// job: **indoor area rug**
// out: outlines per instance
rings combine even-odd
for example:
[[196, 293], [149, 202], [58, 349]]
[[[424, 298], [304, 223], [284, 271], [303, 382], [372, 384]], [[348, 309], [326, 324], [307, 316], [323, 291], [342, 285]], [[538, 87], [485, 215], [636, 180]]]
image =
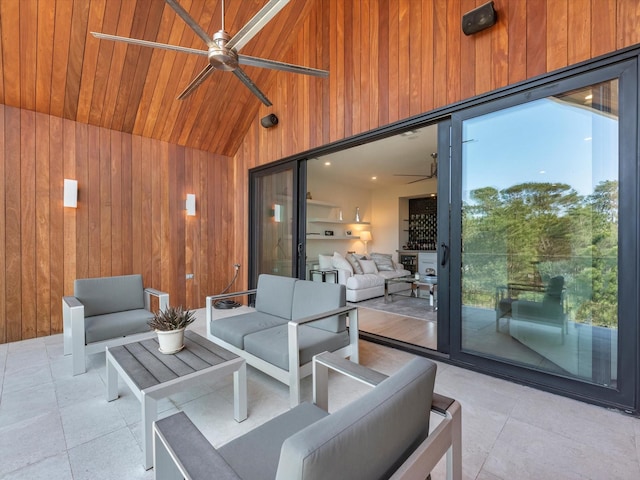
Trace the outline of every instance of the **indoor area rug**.
[[379, 297], [350, 304], [355, 306], [373, 309], [424, 320], [433, 321], [437, 321], [437, 312], [429, 304], [429, 299], [425, 298], [403, 297], [396, 294], [391, 302], [385, 304], [384, 297]]

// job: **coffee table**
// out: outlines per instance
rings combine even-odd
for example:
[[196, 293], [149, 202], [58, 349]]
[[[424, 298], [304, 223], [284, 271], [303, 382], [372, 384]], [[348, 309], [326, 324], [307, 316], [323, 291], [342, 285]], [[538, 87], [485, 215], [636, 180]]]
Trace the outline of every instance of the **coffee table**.
[[159, 352], [156, 338], [141, 341], [114, 347], [106, 347], [107, 393], [107, 401], [118, 399], [118, 377], [119, 375], [141, 403], [142, 431], [142, 441], [145, 469], [150, 469], [153, 465], [152, 436], [152, 424], [158, 418], [157, 405], [158, 400], [207, 380], [214, 381], [233, 373], [234, 381], [234, 419], [239, 423], [247, 418], [247, 388], [245, 360], [191, 331], [185, 331], [185, 346], [180, 352], [173, 354], [163, 354]]
[[435, 295], [437, 292], [437, 276], [421, 276], [417, 278], [413, 275], [408, 276], [385, 279], [384, 298], [384, 303], [389, 303], [392, 299], [393, 294], [389, 293], [389, 284], [398, 283], [408, 283], [412, 285], [411, 293], [408, 297], [414, 297], [419, 298], [420, 287], [428, 287], [430, 295], [430, 305], [434, 307], [434, 310], [437, 310], [437, 303], [435, 299]]

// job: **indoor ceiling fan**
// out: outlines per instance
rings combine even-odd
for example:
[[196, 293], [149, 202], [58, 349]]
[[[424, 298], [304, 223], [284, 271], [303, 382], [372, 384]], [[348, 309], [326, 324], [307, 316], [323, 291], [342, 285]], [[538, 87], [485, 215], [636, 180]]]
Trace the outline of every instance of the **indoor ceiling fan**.
[[433, 161], [430, 165], [430, 174], [394, 174], [394, 176], [401, 176], [420, 177], [424, 177], [406, 183], [410, 184], [437, 177], [437, 171], [438, 165], [437, 160], [438, 154], [435, 152], [430, 154]]
[[246, 65], [322, 77], [328, 77], [328, 71], [265, 59], [238, 54], [239, 50], [247, 43], [287, 4], [290, 0], [269, 0], [265, 6], [243, 27], [232, 37], [228, 33], [224, 27], [224, 0], [222, 0], [222, 28], [211, 37], [203, 29], [187, 12], [183, 7], [174, 0], [164, 0], [176, 13], [207, 45], [208, 49], [203, 50], [95, 32], [91, 32], [94, 37], [107, 40], [118, 41], [140, 46], [159, 48], [181, 52], [206, 56], [209, 63], [191, 82], [177, 98], [183, 99], [190, 95], [210, 74], [217, 70], [230, 71], [256, 96], [267, 106], [273, 105], [242, 69], [239, 65]]

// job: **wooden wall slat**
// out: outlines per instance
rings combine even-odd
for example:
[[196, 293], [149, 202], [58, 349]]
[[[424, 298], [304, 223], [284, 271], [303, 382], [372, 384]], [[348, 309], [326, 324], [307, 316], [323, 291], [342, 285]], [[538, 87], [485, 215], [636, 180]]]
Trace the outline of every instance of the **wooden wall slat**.
[[36, 66], [35, 109], [40, 112], [49, 113], [51, 105], [51, 97], [53, 50], [53, 44], [55, 17], [55, 6], [45, 1], [39, 1], [37, 5], [37, 33], [36, 37], [37, 41], [35, 62]]
[[[77, 243], [76, 238], [77, 230], [76, 215], [77, 209], [69, 208], [63, 208], [63, 214], [64, 224], [63, 233], [64, 237], [63, 244], [63, 250], [56, 252], [62, 264], [63, 290], [66, 294], [73, 294], [73, 283], [76, 278], [83, 278], [77, 275]], [[62, 146], [63, 168], [63, 178], [78, 179], [76, 172], [76, 131], [75, 122], [68, 120], [64, 120], [62, 126]], [[52, 190], [57, 191], [60, 196], [63, 192], [63, 181]], [[80, 185], [77, 199], [82, 200], [81, 187]]]
[[111, 233], [110, 239], [111, 259], [111, 275], [120, 275], [124, 274], [123, 263], [123, 254], [127, 245], [123, 240], [123, 206], [122, 173], [123, 168], [122, 161], [122, 141], [123, 133], [114, 131], [107, 131], [110, 135], [110, 154], [106, 161], [110, 161], [110, 208], [111, 223], [110, 227]]
[[61, 300], [64, 294], [64, 281], [65, 261], [68, 257], [75, 264], [75, 254], [66, 256], [65, 241], [65, 235], [64, 208], [61, 200], [63, 193], [64, 163], [64, 135], [63, 120], [58, 117], [50, 116], [49, 135], [47, 139], [49, 143], [49, 170], [50, 184], [49, 189], [50, 243], [48, 250], [50, 261], [50, 289], [49, 293], [51, 310], [50, 331], [41, 333], [45, 335], [63, 332]]
[[83, 61], [89, 17], [89, 10], [90, 2], [86, 1], [84, 2], [74, 2], [73, 5], [71, 25], [71, 31], [69, 39], [69, 49], [66, 80], [64, 83], [65, 88], [63, 116], [66, 118], [75, 120], [77, 117], [78, 103], [80, 91], [80, 84], [83, 68]]
[[5, 305], [7, 323], [6, 328], [6, 341], [10, 342], [22, 339], [22, 297], [21, 224], [21, 173], [21, 125], [20, 110], [12, 107], [5, 107], [5, 180], [5, 243], [5, 291], [6, 296]]
[[568, 9], [567, 0], [547, 0], [547, 13], [548, 17], [554, 20], [547, 23], [546, 39], [547, 45], [546, 51], [547, 65], [548, 70], [555, 70], [563, 67], [567, 65], [568, 53]]
[[[37, 15], [37, 2], [33, 1], [20, 2], [20, 15], [19, 19], [20, 31], [19, 37], [20, 65], [20, 107], [24, 109], [35, 110], [36, 90], [36, 70], [37, 48], [36, 38], [38, 13]], [[13, 43], [15, 46], [15, 38]]]
[[36, 336], [42, 336], [49, 335], [51, 331], [51, 253], [50, 249], [52, 244], [51, 233], [50, 192], [51, 185], [50, 152], [50, 115], [36, 114], [35, 119], [35, 166], [34, 170], [35, 178], [35, 250], [36, 276], [35, 289], [32, 293], [36, 299]]
[[78, 182], [78, 207], [76, 211], [76, 278], [82, 279], [97, 276], [94, 269], [89, 269], [90, 258], [100, 266], [99, 256], [90, 256], [89, 242], [91, 233], [91, 224], [95, 216], [90, 217], [90, 208], [93, 191], [89, 181], [89, 170], [97, 168], [94, 155], [94, 162], [89, 161], [91, 146], [95, 146], [95, 142], [90, 143], [89, 134], [90, 128], [85, 124], [74, 123], [75, 128], [76, 178]]
[[37, 331], [37, 308], [36, 291], [37, 287], [36, 272], [36, 189], [35, 134], [35, 118], [36, 114], [32, 111], [21, 109], [19, 113], [21, 126], [20, 135], [20, 175], [13, 178], [20, 179], [20, 228], [21, 294], [22, 338], [35, 338]]
[[[7, 271], [6, 266], [6, 217], [5, 210], [6, 204], [5, 199], [5, 195], [0, 195], [0, 343], [5, 343], [7, 340], [7, 322], [6, 299], [6, 275]], [[7, 181], [11, 181], [6, 174], [6, 144], [7, 146], [5, 127], [5, 109], [4, 105], [0, 105], [0, 138], [2, 141], [0, 144], [0, 185], [5, 193]]]
[[71, 25], [73, 10], [73, 2], [57, 2], [55, 9], [55, 21], [53, 41], [53, 50], [52, 69], [50, 89], [50, 112], [53, 116], [60, 117], [64, 116], [65, 95], [67, 75], [67, 70], [60, 66], [68, 64], [71, 32]]
[[568, 3], [568, 25], [567, 29], [568, 33], [568, 48], [567, 63], [570, 65], [583, 61], [589, 58], [591, 54], [590, 33], [590, 26], [592, 22], [592, 13], [590, 0], [573, 0]]
[[508, 32], [509, 44], [508, 49], [509, 53], [508, 57], [509, 73], [508, 81], [512, 84], [527, 79], [527, 14], [525, 2], [509, 2], [508, 7]]

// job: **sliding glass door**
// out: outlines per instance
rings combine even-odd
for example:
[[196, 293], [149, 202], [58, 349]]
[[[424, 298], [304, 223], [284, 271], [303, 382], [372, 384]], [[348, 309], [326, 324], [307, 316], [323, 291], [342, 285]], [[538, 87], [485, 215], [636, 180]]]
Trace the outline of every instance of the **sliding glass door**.
[[[549, 385], [621, 404], [632, 405], [635, 363], [622, 361], [635, 356], [638, 347], [628, 339], [637, 338], [637, 170], [635, 142], [636, 96], [635, 62], [628, 62], [474, 108], [454, 118], [455, 172], [453, 223], [459, 231], [459, 241], [453, 258], [456, 268], [451, 291], [460, 292], [452, 304], [452, 322], [456, 323], [454, 355], [501, 371]], [[629, 282], [636, 290], [623, 287]]]
[[250, 263], [249, 274], [251, 286], [256, 286], [258, 274], [265, 273], [290, 277], [299, 277], [299, 259], [304, 250], [304, 245], [297, 238], [303, 238], [304, 232], [299, 232], [300, 216], [305, 214], [298, 207], [299, 179], [305, 177], [300, 173], [304, 166], [304, 162], [293, 161], [250, 171], [250, 249]]

